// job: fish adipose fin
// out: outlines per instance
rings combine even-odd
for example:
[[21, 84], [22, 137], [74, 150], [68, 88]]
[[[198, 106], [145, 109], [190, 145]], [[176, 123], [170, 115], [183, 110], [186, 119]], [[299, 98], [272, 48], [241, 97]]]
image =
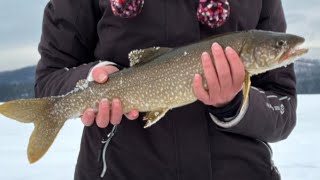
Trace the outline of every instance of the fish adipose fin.
[[23, 123], [34, 123], [34, 129], [30, 137], [29, 141], [28, 150], [27, 150], [29, 162], [33, 163], [39, 160], [47, 151], [53, 142], [63, 125], [67, 118], [61, 116], [53, 115], [52, 112], [55, 102], [60, 98], [45, 98], [41, 99], [17, 100], [8, 102], [0, 105], [0, 114]]
[[147, 128], [151, 126], [157, 122], [168, 112], [169, 108], [165, 108], [158, 110], [149, 112], [144, 116], [143, 120], [147, 121], [146, 122], [145, 126], [143, 127], [146, 128]]
[[134, 50], [129, 53], [130, 66], [140, 65], [151, 61], [157, 57], [162, 55], [172, 50], [172, 48], [160, 47], [154, 47], [145, 49]]
[[243, 93], [243, 101], [241, 109], [242, 112], [243, 110], [243, 109], [248, 100], [249, 96], [250, 87], [251, 85], [250, 74], [246, 71], [244, 84]]

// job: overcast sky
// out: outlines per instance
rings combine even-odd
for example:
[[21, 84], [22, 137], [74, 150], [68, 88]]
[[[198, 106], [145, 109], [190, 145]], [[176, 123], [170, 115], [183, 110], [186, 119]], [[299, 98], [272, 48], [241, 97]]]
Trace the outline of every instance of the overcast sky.
[[[44, 8], [48, 0], [0, 0], [0, 71], [13, 69], [36, 64], [39, 59], [37, 48], [38, 43], [40, 38], [42, 17]], [[300, 0], [283, 0], [284, 7], [288, 24], [288, 32], [304, 36], [307, 40], [308, 46], [313, 47], [320, 48], [320, 35], [318, 34], [320, 31], [320, 0], [308, 0], [303, 2]], [[320, 57], [320, 52], [312, 51], [309, 56], [313, 56]]]

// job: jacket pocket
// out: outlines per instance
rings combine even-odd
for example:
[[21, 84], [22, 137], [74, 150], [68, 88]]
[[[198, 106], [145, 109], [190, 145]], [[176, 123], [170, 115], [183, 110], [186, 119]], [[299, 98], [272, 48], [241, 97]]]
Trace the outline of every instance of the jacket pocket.
[[272, 160], [272, 165], [273, 167], [271, 172], [272, 174], [272, 180], [281, 180], [281, 176], [279, 171], [278, 170], [278, 169], [274, 164]]
[[277, 167], [275, 165], [273, 159], [273, 153], [272, 149], [268, 143], [258, 139], [256, 139], [259, 143], [263, 144], [264, 147], [268, 150], [270, 157], [270, 167], [272, 180], [281, 180], [281, 176], [279, 171]]
[[75, 170], [74, 176], [74, 180], [93, 180], [100, 179], [99, 174], [100, 173], [97, 168], [93, 168], [92, 166], [92, 168], [84, 167], [83, 165], [77, 164]]

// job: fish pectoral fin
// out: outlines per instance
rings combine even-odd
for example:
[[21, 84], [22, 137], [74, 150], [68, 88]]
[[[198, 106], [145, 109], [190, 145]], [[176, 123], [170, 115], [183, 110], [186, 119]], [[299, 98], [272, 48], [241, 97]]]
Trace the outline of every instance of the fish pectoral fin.
[[147, 121], [146, 122], [145, 126], [143, 127], [146, 128], [147, 128], [151, 126], [157, 122], [168, 112], [169, 108], [162, 108], [164, 109], [160, 109], [155, 111], [148, 112], [144, 117], [143, 120]]
[[241, 107], [241, 111], [242, 111], [244, 107], [248, 100], [250, 88], [251, 86], [250, 74], [247, 72], [246, 71], [245, 78], [243, 92], [243, 102]]
[[172, 48], [160, 47], [154, 47], [152, 48], [142, 49], [138, 50], [134, 50], [129, 53], [130, 66], [140, 65], [151, 61], [157, 57], [166, 53], [172, 50]]

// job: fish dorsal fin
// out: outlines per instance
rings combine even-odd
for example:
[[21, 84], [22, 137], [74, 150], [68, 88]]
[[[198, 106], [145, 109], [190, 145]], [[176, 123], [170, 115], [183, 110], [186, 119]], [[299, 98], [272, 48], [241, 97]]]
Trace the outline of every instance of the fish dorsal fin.
[[155, 58], [168, 52], [172, 50], [172, 48], [160, 47], [154, 47], [145, 49], [134, 50], [129, 53], [130, 66], [133, 66], [139, 64], [143, 64], [147, 62], [151, 61]]

